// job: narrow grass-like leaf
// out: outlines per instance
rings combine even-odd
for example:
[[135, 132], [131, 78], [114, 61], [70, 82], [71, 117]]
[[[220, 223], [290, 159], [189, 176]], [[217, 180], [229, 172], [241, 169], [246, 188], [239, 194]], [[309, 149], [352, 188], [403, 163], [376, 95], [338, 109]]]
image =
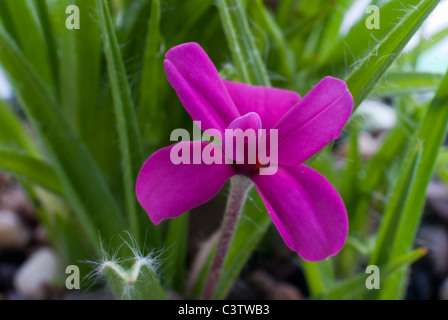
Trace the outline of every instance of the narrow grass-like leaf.
[[448, 37], [448, 28], [445, 28], [431, 36], [427, 39], [421, 40], [418, 46], [418, 52], [423, 52], [432, 48]]
[[375, 22], [379, 24], [379, 28], [367, 28], [368, 18], [373, 14], [366, 12], [367, 6], [363, 9], [363, 14], [360, 18], [351, 28], [343, 38], [336, 38], [337, 43], [328, 50], [324, 48], [324, 50], [318, 60], [318, 63], [339, 68], [337, 76], [343, 69], [345, 73], [355, 64], [373, 49], [379, 42], [383, 41], [395, 26], [419, 4], [420, 0], [407, 0], [406, 2], [398, 1], [389, 1], [374, 4], [379, 8], [379, 18], [375, 16]]
[[322, 32], [322, 36], [318, 51], [321, 59], [329, 54], [336, 45], [340, 42], [341, 36], [340, 32], [343, 21], [348, 11], [356, 0], [340, 0], [335, 3], [333, 8], [330, 13], [324, 27], [324, 31]]
[[0, 168], [4, 171], [8, 172], [17, 178], [24, 181], [39, 185], [59, 195], [64, 193], [63, 188], [57, 175], [53, 168], [48, 164], [26, 153], [0, 147]]
[[353, 217], [354, 211], [355, 211], [356, 201], [358, 197], [357, 190], [359, 189], [359, 185], [358, 173], [361, 168], [362, 164], [358, 141], [360, 136], [361, 130], [359, 123], [353, 122], [353, 126], [351, 130], [351, 133], [348, 152], [346, 158], [346, 164], [345, 169], [343, 175], [344, 175], [341, 193], [348, 212], [350, 222]]
[[[418, 148], [422, 150], [420, 163], [413, 170], [415, 171], [413, 181], [400, 177], [397, 187], [401, 194], [404, 190], [406, 193], [397, 197], [400, 201], [401, 205], [397, 208], [398, 212], [390, 213], [386, 212], [385, 219], [381, 226], [379, 233], [380, 240], [378, 242], [377, 247], [372, 258], [372, 262], [389, 260], [393, 257], [399, 256], [409, 251], [413, 244], [414, 240], [421, 217], [426, 194], [427, 187], [433, 174], [439, 150], [446, 135], [446, 131], [448, 122], [448, 72], [442, 81], [440, 86], [426, 113], [416, 134], [417, 144]], [[390, 279], [381, 293], [381, 298], [390, 299], [397, 299], [402, 298], [405, 282], [406, 284], [404, 275], [406, 271], [401, 271], [399, 275]], [[412, 155], [415, 150], [410, 149], [407, 156], [408, 160]], [[395, 218], [398, 214], [399, 220]], [[406, 183], [411, 183], [407, 187]], [[393, 227], [393, 232], [389, 230]]]
[[[191, 33], [195, 34], [194, 26], [205, 14], [209, 12], [208, 9], [214, 5], [215, 0], [190, 0], [187, 2], [174, 1], [175, 9], [173, 14], [177, 16], [167, 15], [166, 23], [171, 25], [170, 32], [166, 35], [169, 36], [173, 31], [173, 35], [172, 39], [166, 39], [167, 43], [180, 43], [191, 37]], [[203, 33], [208, 31], [209, 26], [203, 25], [198, 26]], [[218, 18], [213, 20], [219, 22]]]
[[295, 57], [284, 34], [280, 28], [277, 24], [274, 18], [271, 13], [265, 6], [262, 0], [256, 0], [251, 3], [250, 9], [254, 11], [260, 18], [259, 27], [267, 31], [272, 38], [279, 55], [279, 63], [284, 74], [294, 83], [295, 79], [296, 66]]
[[414, 94], [423, 92], [434, 91], [437, 89], [444, 75], [424, 72], [388, 72], [375, 87], [370, 94], [371, 97], [394, 97], [400, 95]]
[[58, 76], [60, 92], [60, 101], [73, 126], [94, 155], [97, 147], [94, 137], [97, 133], [98, 122], [105, 120], [99, 118], [99, 98], [100, 88], [101, 54], [100, 30], [98, 20], [98, 10], [96, 1], [86, 0], [80, 0], [75, 3], [79, 9], [80, 29], [67, 29], [66, 22], [70, 14], [65, 12], [69, 5], [74, 5], [75, 1], [71, 0], [47, 0], [47, 8], [51, 18], [51, 30], [58, 53], [57, 58], [59, 72]]
[[[359, 230], [358, 226], [363, 226], [366, 221], [357, 222], [359, 215], [357, 215], [357, 209], [360, 199], [362, 199], [361, 189], [359, 185], [360, 181], [358, 174], [362, 167], [362, 161], [359, 149], [358, 141], [361, 130], [360, 124], [356, 122], [352, 122], [353, 126], [349, 145], [349, 149], [346, 158], [346, 166], [343, 175], [343, 181], [341, 190], [341, 194], [345, 204], [350, 224], [349, 231], [349, 236], [355, 238], [359, 237]], [[338, 276], [342, 277], [346, 277], [350, 275], [356, 267], [357, 263], [356, 263], [358, 251], [352, 246], [346, 246], [335, 259], [337, 272]]]
[[249, 84], [253, 84], [269, 86], [270, 82], [268, 77], [267, 72], [260, 55], [250, 28], [245, 10], [241, 1], [235, 0], [216, 0], [220, 14], [221, 20], [229, 45], [233, 60], [237, 68], [240, 80]]
[[25, 151], [37, 157], [38, 152], [34, 142], [29, 134], [28, 129], [25, 123], [20, 120], [17, 114], [13, 111], [11, 106], [4, 101], [0, 99], [0, 147], [6, 147]]
[[[421, 217], [426, 194], [426, 190], [434, 171], [435, 165], [439, 150], [446, 136], [446, 132], [448, 121], [448, 72], [444, 78], [436, 94], [429, 107], [426, 115], [423, 120], [417, 135], [423, 149], [421, 163], [417, 170], [417, 177], [416, 181], [413, 185], [409, 199], [404, 209], [404, 216], [407, 218], [402, 220], [397, 231], [396, 236], [392, 250], [392, 254], [398, 255], [409, 250], [413, 243]], [[387, 288], [380, 297], [388, 299], [397, 299], [402, 298], [406, 282], [405, 271], [401, 271], [401, 277], [390, 279], [387, 284]]]
[[8, 12], [10, 15], [10, 20], [14, 26], [14, 29], [17, 34], [17, 38], [15, 40], [21, 48], [24, 54], [28, 60], [33, 66], [39, 74], [44, 83], [54, 88], [55, 79], [53, 78], [53, 74], [49, 58], [50, 58], [47, 46], [41, 44], [45, 44], [45, 36], [42, 28], [41, 23], [38, 19], [37, 10], [34, 3], [31, 1], [2, 0], [3, 4], [8, 7]]
[[334, 273], [333, 260], [325, 260], [316, 262], [312, 262], [304, 260], [301, 260], [307, 283], [309, 289], [312, 296], [317, 296], [327, 291], [334, 285], [335, 277]]
[[[311, 297], [311, 299], [326, 300], [358, 299], [360, 299], [364, 293], [369, 291], [366, 287], [366, 280], [368, 275], [364, 273], [359, 274], [349, 278], [336, 284], [323, 294]], [[389, 265], [385, 267], [380, 267], [380, 277], [381, 281], [387, 280], [396, 272], [411, 264], [426, 254], [427, 250], [426, 248], [419, 248], [409, 253], [400, 256]]]
[[60, 108], [51, 90], [40, 79], [33, 68], [27, 61], [16, 44], [0, 24], [0, 60], [17, 97], [24, 108], [28, 117], [42, 142], [53, 166], [59, 177], [65, 192], [92, 246], [101, 255], [99, 243], [99, 232], [104, 239], [110, 239], [125, 228], [119, 209], [104, 179], [87, 150], [61, 113]]
[[58, 70], [58, 52], [56, 48], [56, 40], [53, 33], [51, 22], [51, 16], [50, 18], [47, 2], [46, 0], [31, 0], [33, 5], [36, 12], [37, 18], [41, 27], [48, 53], [48, 57], [50, 64], [48, 65], [53, 79], [56, 92], [59, 92], [59, 88], [58, 77], [59, 77]]
[[119, 11], [111, 2], [111, 12], [116, 11], [117, 17], [112, 17], [116, 26], [116, 32], [122, 55], [124, 64], [132, 94], [132, 99], [136, 104], [138, 97], [138, 91], [140, 87], [141, 71], [143, 66], [144, 52], [142, 49], [145, 45], [152, 3], [154, 1], [144, 0], [137, 0], [133, 1], [122, 1]]
[[1, 0], [0, 5], [0, 22], [8, 33], [10, 34], [13, 39], [18, 39], [19, 37], [17, 32], [15, 28], [12, 16], [9, 12], [9, 9], [7, 3]]
[[78, 125], [77, 108], [79, 103], [78, 90], [78, 83], [77, 79], [78, 71], [81, 72], [78, 68], [78, 60], [76, 46], [76, 37], [80, 30], [68, 30], [65, 23], [68, 16], [65, 12], [68, 6], [76, 4], [74, 0], [45, 0], [48, 14], [50, 18], [50, 23], [55, 49], [57, 53], [57, 78], [58, 86], [57, 98], [60, 102], [62, 111], [74, 130], [78, 131]]
[[[114, 108], [121, 153], [125, 206], [131, 232], [140, 245], [143, 240], [143, 236], [140, 222], [143, 219], [148, 220], [146, 215], [142, 211], [137, 202], [134, 191], [135, 180], [138, 174], [139, 167], [143, 162], [143, 154], [140, 134], [134, 106], [126, 73], [108, 4], [107, 0], [98, 0], [98, 5], [100, 13], [100, 23], [107, 61], [109, 77], [114, 103]], [[153, 227], [148, 236], [157, 238], [157, 230]]]
[[90, 0], [77, 0], [75, 4], [79, 7], [80, 13], [80, 17], [82, 25], [79, 30], [71, 31], [75, 35], [73, 40], [76, 47], [76, 68], [73, 81], [76, 81], [76, 91], [78, 96], [76, 109], [77, 113], [77, 126], [82, 140], [86, 142], [90, 150], [94, 150], [96, 146], [90, 143], [92, 135], [95, 135], [99, 119], [97, 115], [98, 113], [98, 106], [100, 87], [101, 59], [101, 44], [99, 20], [97, 2]]
[[165, 111], [158, 105], [159, 97], [159, 91], [158, 78], [161, 60], [159, 56], [160, 50], [160, 40], [161, 42], [160, 27], [161, 9], [159, 0], [154, 0], [152, 3], [150, 21], [146, 39], [143, 71], [140, 88], [138, 108], [139, 127], [145, 141], [148, 142], [158, 138], [161, 122], [161, 114]]
[[378, 265], [385, 265], [391, 258], [392, 252], [389, 250], [390, 246], [394, 241], [396, 236], [397, 226], [406, 218], [404, 215], [404, 207], [409, 200], [410, 192], [414, 183], [416, 183], [416, 172], [421, 160], [422, 148], [420, 144], [416, 147], [414, 152], [409, 154], [403, 166], [394, 190], [393, 191], [386, 210], [384, 214], [376, 242], [375, 249], [370, 260], [371, 264]]
[[184, 279], [186, 264], [186, 260], [188, 239], [189, 213], [185, 213], [180, 216], [170, 221], [168, 226], [167, 235], [164, 243], [167, 249], [165, 251], [162, 255], [162, 259], [166, 257], [166, 265], [163, 272], [163, 276], [165, 285], [179, 293], [183, 292], [184, 284]]
[[292, 15], [296, 8], [298, 0], [282, 0], [284, 1], [279, 1], [276, 13], [276, 20], [278, 24], [281, 28], [284, 28], [288, 26], [288, 23], [291, 19]]
[[444, 182], [447, 187], [448, 185], [448, 150], [445, 146], [444, 148], [442, 148], [440, 152], [439, 152], [437, 164], [437, 174], [440, 179]]
[[409, 11], [379, 43], [375, 46], [373, 50], [367, 53], [346, 79], [348, 87], [354, 98], [354, 108], [356, 109], [373, 88], [400, 53], [411, 38], [426, 19], [439, 2], [439, 0], [422, 0], [413, 10]]

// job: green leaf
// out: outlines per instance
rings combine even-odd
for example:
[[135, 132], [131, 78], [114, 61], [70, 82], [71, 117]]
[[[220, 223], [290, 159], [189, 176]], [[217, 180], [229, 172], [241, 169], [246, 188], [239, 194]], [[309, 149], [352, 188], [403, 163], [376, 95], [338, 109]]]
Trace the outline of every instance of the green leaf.
[[437, 174], [440, 179], [448, 186], [448, 149], [444, 148], [442, 148], [440, 152], [439, 152], [437, 164]]
[[439, 43], [440, 42], [444, 40], [448, 37], [448, 28], [445, 28], [430, 37], [430, 39], [425, 39], [421, 45], [419, 45], [419, 48], [420, 52], [426, 51], [427, 50], [433, 47]]
[[318, 50], [320, 57], [327, 57], [332, 51], [332, 49], [341, 42], [341, 36], [340, 32], [343, 21], [347, 14], [347, 12], [351, 7], [356, 0], [340, 0], [335, 3], [334, 7], [331, 11], [325, 24]]
[[68, 200], [72, 206], [93, 248], [100, 254], [99, 237], [100, 232], [103, 239], [110, 239], [125, 228], [119, 208], [104, 179], [86, 148], [63, 116], [59, 105], [51, 90], [42, 81], [34, 69], [28, 62], [16, 44], [0, 24], [0, 61], [17, 97], [24, 108], [28, 117], [42, 142], [51, 164], [57, 173], [62, 184]]
[[433, 35], [428, 38], [424, 37], [421, 37], [417, 45], [410, 51], [403, 54], [402, 61], [406, 62], [410, 62], [415, 67], [421, 54], [436, 46], [441, 42], [448, 38], [448, 28], [445, 28]]
[[298, 0], [281, 0], [283, 1], [279, 1], [276, 16], [276, 20], [279, 26], [279, 27], [284, 28], [288, 25], [294, 12], [297, 11], [297, 6]]
[[[409, 251], [412, 245], [419, 225], [424, 205], [427, 187], [432, 177], [440, 148], [445, 137], [448, 121], [448, 72], [444, 78], [421, 123], [415, 137], [417, 141], [408, 151], [406, 159], [412, 159], [416, 149], [421, 151], [421, 159], [417, 166], [416, 160], [410, 163], [415, 163], [410, 167], [412, 171], [402, 172], [399, 179], [393, 196], [395, 200], [391, 204], [395, 211], [392, 208], [385, 213], [384, 221], [381, 225], [379, 233], [379, 239], [372, 258], [372, 262], [389, 260], [393, 257], [401, 255]], [[385, 288], [381, 293], [381, 298], [390, 299], [397, 299], [402, 298], [405, 282], [404, 271], [401, 271], [397, 276], [392, 278], [386, 283]]]
[[380, 3], [370, 3], [379, 7], [379, 28], [368, 29], [366, 25], [367, 19], [372, 13], [365, 12], [367, 5], [363, 8], [361, 17], [351, 28], [345, 36], [336, 37], [337, 43], [328, 50], [325, 48], [318, 60], [320, 64], [344, 67], [345, 71], [355, 64], [359, 63], [359, 60], [364, 58], [364, 56], [373, 50], [379, 42], [383, 41], [393, 28], [411, 12], [415, 10], [415, 6], [419, 4], [420, 0], [407, 0], [406, 3], [399, 1], [384, 1]]
[[7, 103], [0, 99], [0, 147], [6, 147], [26, 151], [36, 156], [37, 156], [38, 152], [29, 132], [28, 132], [25, 124], [21, 122], [17, 114], [13, 111], [11, 106]]
[[164, 269], [163, 274], [164, 282], [166, 286], [175, 290], [177, 292], [182, 294], [184, 286], [184, 277], [186, 266], [186, 260], [188, 248], [187, 247], [188, 241], [189, 213], [185, 213], [180, 216], [169, 221], [169, 225], [165, 242], [166, 249], [162, 255], [162, 259], [166, 257], [166, 266]]
[[40, 24], [42, 31], [43, 36], [45, 39], [46, 46], [48, 51], [48, 58], [50, 63], [48, 66], [53, 78], [56, 92], [60, 91], [59, 90], [58, 60], [55, 37], [54, 39], [51, 23], [51, 18], [49, 13], [47, 0], [28, 0], [33, 2], [32, 3], [36, 12], [37, 18]]
[[[326, 300], [358, 299], [365, 293], [370, 291], [366, 287], [366, 282], [367, 276], [365, 273], [361, 273], [338, 283], [321, 295], [312, 296], [311, 299]], [[385, 267], [379, 267], [381, 283], [385, 280], [389, 279], [395, 272], [400, 270], [416, 261], [426, 254], [427, 250], [426, 248], [419, 248], [409, 253], [401, 256]], [[382, 290], [380, 286], [380, 290]]]
[[[74, 5], [75, 0], [45, 0], [50, 21], [51, 31], [53, 42], [57, 53], [56, 68], [58, 86], [58, 90], [57, 98], [61, 105], [63, 112], [73, 129], [78, 131], [78, 121], [77, 110], [79, 102], [78, 91], [79, 82], [77, 81], [78, 75], [81, 71], [78, 67], [77, 47], [76, 36], [80, 30], [67, 30], [65, 22], [68, 15], [65, 14], [66, 8], [70, 5]], [[88, 73], [92, 72], [89, 69]]]
[[[104, 147], [98, 142], [99, 128], [103, 129], [103, 123], [108, 123], [99, 107], [101, 66], [101, 43], [97, 1], [85, 0], [48, 0], [44, 1], [38, 0], [42, 3], [46, 2], [51, 24], [51, 34], [48, 41], [53, 40], [55, 48], [58, 73], [59, 97], [65, 113], [74, 128], [86, 144], [96, 161], [101, 158], [98, 154], [99, 150], [104, 151]], [[65, 23], [69, 16], [66, 12], [67, 6], [76, 4], [79, 8], [80, 16], [80, 29], [74, 30], [67, 29]]]
[[333, 264], [333, 259], [328, 259], [330, 260], [325, 260], [316, 262], [312, 262], [301, 259], [303, 268], [305, 274], [308, 287], [312, 296], [317, 296], [327, 291], [334, 285], [335, 279]]
[[420, 93], [430, 91], [435, 91], [444, 75], [424, 72], [388, 72], [377, 84], [370, 94], [371, 97], [395, 97], [399, 95], [404, 95]]
[[[55, 80], [53, 76], [48, 48], [45, 44], [45, 36], [42, 28], [41, 21], [38, 20], [37, 9], [34, 2], [28, 1], [3, 0], [1, 5], [6, 7], [10, 17], [8, 17], [10, 22], [14, 27], [14, 31], [16, 36], [15, 40], [22, 50], [24, 54], [30, 63], [36, 70], [45, 84], [50, 86], [52, 91], [54, 88]], [[0, 11], [4, 9], [1, 6]]]
[[376, 243], [375, 249], [370, 260], [371, 264], [380, 265], [386, 264], [391, 259], [392, 253], [389, 246], [394, 243], [398, 226], [404, 219], [409, 218], [404, 216], [405, 212], [404, 208], [409, 199], [412, 187], [416, 182], [416, 172], [421, 160], [422, 148], [420, 144], [415, 148], [414, 152], [409, 154], [405, 161], [395, 187], [392, 193], [382, 220]]
[[[341, 195], [344, 201], [347, 210], [348, 218], [350, 223], [349, 232], [349, 237], [356, 239], [361, 236], [359, 229], [365, 225], [366, 221], [364, 220], [359, 221], [361, 217], [365, 217], [368, 215], [359, 215], [357, 211], [359, 203], [362, 198], [362, 190], [360, 187], [360, 180], [358, 175], [362, 167], [362, 161], [359, 149], [358, 141], [361, 130], [361, 125], [357, 122], [353, 121], [351, 131], [352, 131], [349, 144], [349, 149], [346, 158], [346, 166], [343, 175], [343, 182], [341, 188]], [[358, 251], [352, 246], [345, 246], [335, 259], [337, 272], [338, 276], [345, 277], [351, 274], [357, 265]]]
[[160, 134], [159, 131], [160, 129], [162, 116], [161, 115], [164, 111], [159, 104], [159, 89], [158, 80], [161, 61], [159, 54], [161, 42], [160, 25], [161, 14], [160, 1], [156, 0], [152, 2], [150, 22], [147, 34], [145, 50], [144, 62], [142, 78], [140, 88], [140, 94], [138, 107], [139, 126], [145, 140], [151, 144], [156, 144]]
[[354, 108], [356, 109], [373, 88], [400, 53], [408, 42], [439, 2], [439, 0], [422, 0], [416, 5], [415, 9], [411, 10], [401, 19], [396, 23], [391, 31], [370, 51], [363, 58], [355, 67], [346, 79], [348, 87], [354, 98]]
[[5, 171], [8, 172], [16, 177], [32, 183], [35, 183], [59, 195], [63, 194], [63, 188], [57, 175], [53, 168], [48, 164], [28, 154], [0, 147], [0, 168]]
[[107, 62], [109, 78], [113, 95], [116, 123], [119, 139], [122, 167], [125, 206], [131, 232], [139, 244], [143, 243], [142, 223], [150, 228], [148, 237], [158, 244], [159, 240], [158, 232], [154, 225], [148, 223], [147, 217], [142, 211], [137, 201], [134, 191], [135, 180], [137, 176], [144, 159], [140, 134], [135, 110], [125, 69], [108, 4], [106, 0], [98, 0], [100, 23]]
[[[202, 23], [196, 25], [198, 21], [204, 22], [201, 20], [211, 11], [209, 10], [214, 4], [214, 0], [192, 0], [186, 1], [168, 0], [163, 2], [168, 4], [166, 5], [170, 6], [170, 10], [164, 10], [163, 14], [164, 16], [163, 30], [165, 38], [166, 45], [170, 47], [186, 41], [192, 37], [197, 37], [201, 34], [209, 33], [211, 31], [215, 31], [209, 25]], [[219, 19], [214, 15], [211, 16], [213, 23], [219, 23]], [[199, 29], [195, 29], [196, 26]]]
[[134, 103], [138, 102], [138, 91], [140, 86], [144, 57], [144, 50], [140, 49], [145, 46], [148, 28], [148, 23], [151, 23], [150, 19], [151, 9], [154, 1], [144, 0], [135, 0], [133, 1], [120, 1], [121, 6], [118, 9], [113, 2], [109, 1], [112, 15], [113, 13], [116, 32], [124, 64]]
[[74, 35], [72, 40], [75, 46], [76, 62], [73, 66], [76, 68], [72, 74], [72, 81], [74, 81], [75, 91], [77, 95], [76, 115], [77, 121], [77, 126], [81, 139], [85, 141], [90, 150], [94, 150], [97, 146], [92, 141], [91, 137], [97, 133], [97, 128], [98, 122], [103, 120], [98, 115], [98, 105], [100, 88], [101, 64], [101, 40], [97, 2], [90, 0], [77, 0], [75, 4], [79, 7], [80, 13], [80, 20], [82, 24], [79, 30], [67, 30]]
[[290, 79], [293, 84], [295, 80], [296, 65], [294, 52], [291, 49], [285, 35], [277, 24], [271, 13], [265, 6], [262, 0], [256, 0], [251, 3], [250, 9], [253, 13], [251, 14], [256, 18], [255, 21], [260, 29], [266, 30], [272, 39], [278, 53], [278, 57], [276, 59], [280, 65], [280, 68], [283, 74]]
[[237, 69], [240, 80], [249, 84], [253, 84], [269, 86], [270, 82], [268, 77], [267, 72], [260, 55], [250, 28], [246, 13], [240, 0], [217, 0], [217, 3], [222, 23], [233, 59]]

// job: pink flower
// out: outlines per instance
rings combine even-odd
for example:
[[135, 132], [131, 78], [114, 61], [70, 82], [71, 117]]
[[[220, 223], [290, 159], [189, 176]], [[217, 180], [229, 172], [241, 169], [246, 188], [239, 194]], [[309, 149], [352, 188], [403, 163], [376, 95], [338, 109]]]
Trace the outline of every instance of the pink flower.
[[[211, 60], [197, 43], [186, 43], [173, 48], [166, 54], [165, 67], [168, 79], [186, 109], [195, 121], [201, 121], [202, 129], [218, 129], [224, 137], [224, 129], [230, 128], [278, 129], [278, 171], [273, 175], [260, 175], [258, 164], [248, 170], [246, 165], [226, 164], [224, 160], [219, 164], [186, 164], [174, 165], [170, 160], [170, 151], [175, 145], [158, 150], [144, 164], [138, 177], [136, 191], [138, 199], [153, 223], [158, 224], [165, 219], [173, 218], [212, 199], [219, 191], [228, 179], [237, 174], [243, 174], [252, 180], [261, 196], [271, 218], [288, 247], [295, 251], [304, 259], [314, 261], [325, 259], [338, 253], [344, 245], [348, 231], [347, 213], [341, 197], [331, 184], [318, 172], [302, 164], [332, 140], [337, 138], [351, 114], [353, 106], [353, 99], [344, 81], [328, 77], [319, 82], [303, 99], [295, 92], [275, 88], [256, 86], [221, 79]], [[210, 142], [180, 142], [192, 149], [196, 147], [205, 148]]]

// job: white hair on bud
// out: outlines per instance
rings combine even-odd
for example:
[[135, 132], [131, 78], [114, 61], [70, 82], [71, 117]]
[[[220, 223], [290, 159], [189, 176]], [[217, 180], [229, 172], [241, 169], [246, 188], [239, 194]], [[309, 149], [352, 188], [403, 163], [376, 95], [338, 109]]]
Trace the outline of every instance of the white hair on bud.
[[[158, 270], [163, 260], [160, 257], [165, 250], [156, 251], [152, 251], [145, 255], [143, 253], [134, 237], [128, 232], [126, 233], [130, 240], [126, 240], [123, 236], [120, 236], [123, 242], [117, 249], [116, 247], [113, 254], [109, 253], [104, 247], [104, 242], [100, 241], [102, 257], [99, 261], [86, 261], [94, 266], [93, 270], [85, 277], [89, 280], [92, 280], [92, 284], [88, 287], [91, 288], [100, 279], [104, 280], [104, 271], [106, 268], [110, 268], [122, 278], [124, 284], [121, 298], [126, 299], [131, 297], [131, 292], [135, 297], [134, 285], [138, 278], [141, 268], [145, 266], [153, 272], [156, 277], [158, 277]], [[132, 253], [132, 256], [126, 259], [121, 259], [117, 258], [119, 250], [121, 249], [123, 245], [127, 246]], [[129, 269], [122, 267], [121, 263], [130, 262], [131, 266]]]

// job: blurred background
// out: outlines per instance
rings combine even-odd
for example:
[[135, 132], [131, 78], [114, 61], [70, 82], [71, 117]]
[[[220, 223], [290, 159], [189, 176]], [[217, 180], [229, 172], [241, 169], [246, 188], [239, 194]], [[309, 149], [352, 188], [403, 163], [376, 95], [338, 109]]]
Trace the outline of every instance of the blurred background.
[[[195, 40], [206, 50], [224, 78], [256, 84], [271, 85], [297, 91], [303, 96], [318, 80], [330, 75], [346, 80], [359, 106], [340, 139], [326, 148], [309, 164], [321, 172], [333, 183], [344, 198], [353, 227], [345, 248], [340, 255], [322, 263], [311, 264], [301, 260], [285, 246], [270, 222], [257, 194], [252, 192], [239, 227], [228, 269], [217, 297], [235, 299], [304, 299], [308, 298], [365, 299], [448, 299], [448, 142], [433, 156], [434, 172], [427, 185], [408, 173], [418, 171], [408, 163], [420, 163], [408, 151], [421, 148], [413, 139], [432, 141], [424, 136], [425, 116], [448, 68], [448, 1], [392, 1], [258, 0], [232, 1], [130, 0], [94, 1], [46, 0], [0, 0], [0, 170], [0, 299], [108, 299], [118, 296], [96, 279], [95, 264], [116, 254], [123, 261], [129, 261], [129, 254], [118, 235], [138, 246], [145, 255], [155, 251], [162, 262], [158, 280], [169, 298], [198, 298], [204, 276], [225, 205], [228, 185], [211, 201], [181, 218], [154, 228], [133, 197], [133, 180], [144, 160], [154, 151], [169, 144], [169, 133], [176, 128], [191, 129], [191, 120], [167, 82], [163, 69], [163, 55], [171, 46]], [[419, 217], [416, 230], [409, 228], [410, 237], [402, 256], [384, 258], [385, 266], [406, 267], [402, 273], [393, 271], [386, 295], [366, 293], [361, 276], [369, 263], [389, 250], [388, 244], [378, 240], [383, 229], [392, 249], [399, 228], [414, 217]], [[421, 183], [421, 193], [425, 200], [421, 218], [419, 210], [387, 225], [385, 216], [403, 212], [393, 199], [408, 199], [398, 184], [409, 177], [410, 185]], [[70, 264], [80, 265], [84, 283], [82, 290], [65, 290], [65, 267]], [[62, 27], [66, 19], [65, 8], [74, 2], [81, 7], [81, 29], [72, 33]], [[419, 28], [403, 49], [390, 35], [399, 21]], [[366, 8], [370, 3], [380, 6], [381, 29], [370, 31], [365, 28]], [[269, 83], [263, 83], [255, 76], [244, 78], [241, 68], [253, 69], [252, 58], [263, 62]], [[397, 48], [384, 55], [398, 55], [385, 70], [375, 69], [375, 53], [384, 52], [387, 42]], [[251, 38], [255, 46], [246, 46], [246, 67], [240, 67], [235, 57], [236, 45], [249, 43]], [[413, 16], [413, 5], [428, 10], [437, 2], [437, 6], [429, 16]], [[230, 8], [241, 8], [242, 15], [225, 20], [223, 13]], [[232, 42], [228, 35], [229, 25], [236, 27], [238, 35]], [[402, 29], [401, 40], [414, 31], [410, 26]], [[410, 249], [427, 247], [425, 256]], [[128, 150], [122, 142], [124, 136], [131, 137]], [[127, 239], [124, 231], [130, 231], [135, 240]], [[364, 75], [370, 80], [357, 87]], [[424, 141], [423, 153], [437, 143], [428, 146]], [[120, 123], [120, 111], [126, 120]]]

